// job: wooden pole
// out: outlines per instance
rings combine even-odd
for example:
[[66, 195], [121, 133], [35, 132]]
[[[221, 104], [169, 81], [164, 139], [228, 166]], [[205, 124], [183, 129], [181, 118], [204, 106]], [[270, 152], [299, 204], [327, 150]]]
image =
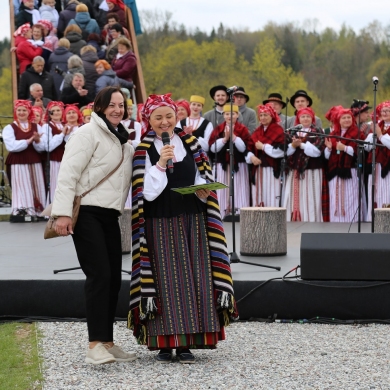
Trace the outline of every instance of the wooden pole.
[[[16, 52], [14, 51], [12, 52], [11, 53], [11, 57], [12, 91], [12, 96], [13, 100], [16, 100], [18, 96], [18, 78], [17, 71]], [[10, 20], [10, 40], [11, 48], [15, 46], [15, 39], [14, 37], [15, 25], [14, 10], [13, 1], [9, 0]]]
[[129, 28], [130, 39], [132, 44], [134, 53], [137, 59], [137, 70], [136, 75], [133, 81], [136, 86], [135, 92], [137, 101], [137, 103], [142, 103], [146, 101], [146, 91], [144, 81], [142, 68], [139, 53], [136, 35], [134, 25], [131, 9], [126, 6], [126, 12], [127, 24]]

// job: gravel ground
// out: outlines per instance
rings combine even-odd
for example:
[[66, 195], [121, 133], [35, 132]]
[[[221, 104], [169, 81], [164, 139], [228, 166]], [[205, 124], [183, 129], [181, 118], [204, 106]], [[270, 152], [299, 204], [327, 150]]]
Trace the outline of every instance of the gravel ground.
[[390, 389], [390, 331], [389, 326], [372, 324], [363, 326], [265, 323], [247, 322], [237, 322], [226, 329], [227, 340], [220, 342], [216, 350], [206, 351], [193, 351], [196, 357], [196, 364], [184, 365], [177, 362], [170, 364], [159, 364], [154, 359], [156, 352], [150, 352], [145, 347], [137, 345], [129, 330], [127, 330], [124, 322], [115, 324], [115, 342], [126, 350], [135, 350], [140, 358], [131, 363], [117, 363], [100, 366], [92, 366], [84, 363], [87, 334], [85, 323], [40, 323], [39, 327], [43, 335], [41, 341], [40, 350], [44, 360], [43, 367], [45, 382], [44, 390], [59, 389], [184, 389], [326, 389]]

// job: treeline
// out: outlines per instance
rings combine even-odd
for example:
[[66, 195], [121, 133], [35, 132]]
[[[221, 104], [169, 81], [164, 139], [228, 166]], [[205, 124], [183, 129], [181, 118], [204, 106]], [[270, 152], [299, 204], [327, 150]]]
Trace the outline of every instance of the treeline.
[[[0, 116], [12, 116], [12, 87], [11, 66], [10, 41], [7, 37], [0, 42]], [[8, 124], [10, 120], [6, 118], [0, 118], [0, 124], [3, 125]]]
[[[313, 96], [315, 103], [314, 108], [321, 118], [331, 105], [340, 104], [348, 107], [354, 98], [373, 101], [371, 78], [375, 75], [380, 79], [378, 101], [390, 99], [390, 26], [385, 27], [377, 22], [372, 22], [358, 33], [348, 26], [343, 26], [339, 32], [329, 28], [318, 33], [316, 26], [317, 20], [307, 21], [301, 26], [294, 23], [279, 24], [269, 23], [261, 30], [253, 32], [228, 28], [222, 24], [208, 35], [198, 29], [190, 30], [172, 20], [172, 16], [169, 12], [143, 11], [141, 17], [144, 33], [138, 40], [147, 93], [173, 92], [175, 98], [188, 97], [194, 93], [201, 94], [207, 97], [211, 86], [221, 83], [244, 86], [251, 98], [249, 106], [254, 107], [259, 103], [271, 92], [281, 92], [283, 96], [290, 96], [298, 89], [305, 89]], [[207, 109], [213, 102], [209, 99]]]

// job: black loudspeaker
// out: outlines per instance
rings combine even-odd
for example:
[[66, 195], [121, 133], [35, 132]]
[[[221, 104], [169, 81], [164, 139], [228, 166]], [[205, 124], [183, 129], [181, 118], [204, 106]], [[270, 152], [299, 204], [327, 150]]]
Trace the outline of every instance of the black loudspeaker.
[[308, 280], [368, 280], [385, 281], [390, 280], [390, 234], [376, 233], [369, 234], [365, 233], [302, 233], [300, 254], [301, 264], [301, 278]]

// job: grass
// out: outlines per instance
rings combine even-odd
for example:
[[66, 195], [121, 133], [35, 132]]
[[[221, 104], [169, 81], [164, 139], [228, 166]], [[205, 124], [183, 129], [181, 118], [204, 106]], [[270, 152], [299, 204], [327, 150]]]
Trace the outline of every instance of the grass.
[[37, 335], [37, 328], [36, 324], [16, 323], [9, 323], [5, 324], [0, 324], [0, 388], [5, 389], [42, 390], [43, 378], [40, 369], [40, 359], [38, 354]]

